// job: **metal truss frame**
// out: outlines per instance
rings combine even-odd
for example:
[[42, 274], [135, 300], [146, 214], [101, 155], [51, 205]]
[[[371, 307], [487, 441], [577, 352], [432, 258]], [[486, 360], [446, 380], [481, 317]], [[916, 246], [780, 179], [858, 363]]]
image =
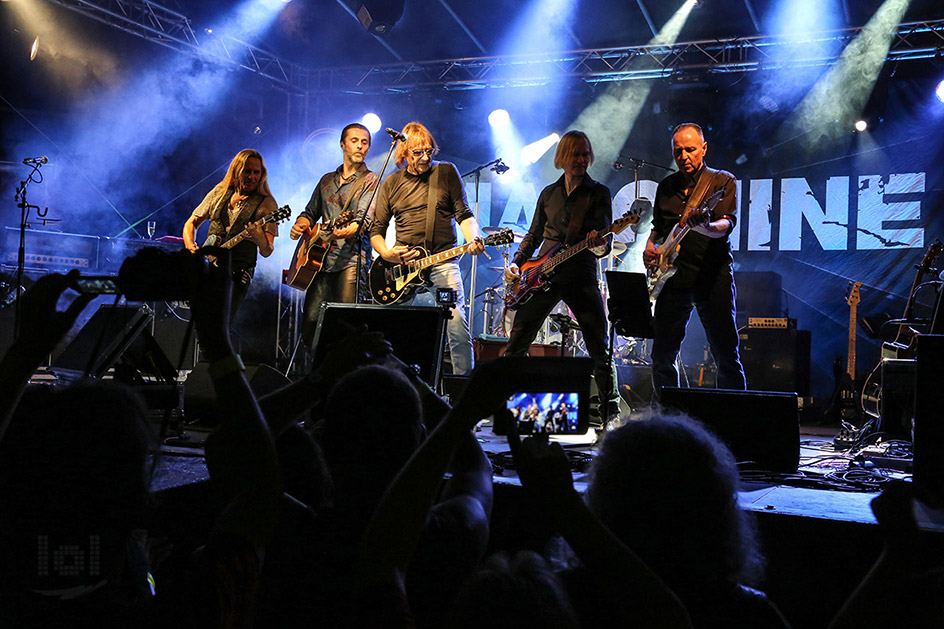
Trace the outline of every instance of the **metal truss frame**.
[[[814, 34], [800, 41], [762, 35], [721, 40], [707, 40], [661, 45], [625, 46], [528, 55], [489, 56], [423, 61], [407, 61], [367, 66], [312, 69], [298, 65], [234, 37], [209, 35], [200, 43], [188, 17], [149, 0], [48, 0], [53, 3], [123, 31], [200, 59], [247, 70], [266, 78], [285, 91], [305, 94], [391, 94], [430, 90], [464, 90], [541, 85], [560, 80], [579, 80], [589, 84], [619, 81], [656, 79], [691, 74], [724, 73], [825, 65], [835, 62], [849, 43], [863, 31], [864, 26]], [[896, 61], [944, 57], [944, 19], [899, 24], [886, 59]]]
[[[476, 57], [315, 70], [310, 90], [361, 94], [400, 93], [431, 89], [462, 90], [540, 85], [563, 79], [580, 80], [590, 84], [619, 81], [655, 79], [691, 74], [743, 72], [779, 68], [829, 65], [837, 60], [844, 49], [864, 28], [858, 27], [812, 35], [802, 40], [792, 41], [777, 37], [763, 36], [675, 43], [670, 45], [649, 45], [603, 48], [544, 54]], [[939, 57], [944, 59], [944, 19], [900, 24], [897, 28], [887, 58], [889, 62]]]
[[208, 34], [199, 41], [189, 18], [150, 0], [47, 0], [55, 4], [122, 31], [205, 61], [250, 71], [266, 78], [284, 90], [301, 93], [309, 91], [307, 85], [312, 71], [253, 45], [232, 37]]

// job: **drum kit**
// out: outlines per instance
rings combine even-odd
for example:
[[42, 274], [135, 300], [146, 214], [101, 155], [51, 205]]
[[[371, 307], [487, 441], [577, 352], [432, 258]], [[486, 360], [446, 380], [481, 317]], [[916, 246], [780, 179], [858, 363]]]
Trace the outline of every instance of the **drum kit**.
[[[502, 265], [485, 267], [490, 271], [500, 271], [499, 279], [476, 296], [482, 298], [484, 328], [481, 333], [487, 336], [510, 337], [516, 311], [505, 308], [505, 273], [510, 263], [511, 254], [510, 245], [500, 246]], [[534, 343], [548, 345], [563, 345], [566, 355], [587, 355], [586, 348], [572, 311], [561, 301], [555, 307], [541, 326]], [[618, 337], [614, 349], [614, 358], [618, 364], [647, 364], [648, 342], [644, 339], [638, 339]], [[620, 240], [613, 240], [610, 255], [601, 259], [599, 273], [601, 293], [606, 307], [607, 290], [606, 283], [603, 279], [604, 262], [609, 269], [620, 267], [620, 258], [630, 247], [630, 243]], [[514, 243], [520, 243], [525, 234], [515, 226], [511, 226], [514, 236]], [[483, 234], [488, 235], [496, 233], [505, 227], [482, 227]]]

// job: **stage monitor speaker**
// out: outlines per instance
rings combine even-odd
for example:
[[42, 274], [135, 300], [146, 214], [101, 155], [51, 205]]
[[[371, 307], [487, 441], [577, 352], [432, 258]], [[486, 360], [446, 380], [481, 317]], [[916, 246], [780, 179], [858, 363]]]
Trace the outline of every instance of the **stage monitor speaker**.
[[938, 509], [944, 508], [944, 423], [940, 409], [940, 391], [941, 383], [944, 379], [944, 335], [934, 334], [917, 335], [917, 362], [915, 378], [915, 398], [913, 464], [913, 481], [925, 500], [933, 502], [932, 506]]
[[381, 305], [326, 303], [322, 305], [313, 340], [314, 365], [320, 365], [330, 344], [349, 335], [352, 330], [364, 324], [371, 331], [380, 331], [392, 346], [395, 355], [406, 364], [418, 366], [420, 377], [434, 388], [438, 387], [441, 370], [445, 337], [445, 310], [441, 307], [408, 307]]
[[93, 378], [100, 378], [113, 366], [132, 343], [146, 328], [152, 319], [148, 308], [138, 305], [102, 305], [79, 331], [59, 356], [54, 359], [49, 368], [52, 373], [65, 380], [71, 380], [83, 377], [87, 374]]
[[[188, 423], [200, 421], [207, 425], [216, 425], [220, 420], [215, 391], [209, 372], [209, 362], [197, 362], [186, 378], [183, 388], [183, 405], [184, 415]], [[246, 365], [246, 377], [253, 392], [258, 398], [291, 384], [290, 380], [275, 368], [265, 364], [255, 365]]]
[[661, 393], [661, 401], [664, 407], [682, 411], [707, 425], [730, 449], [738, 462], [752, 462], [761, 469], [789, 473], [796, 472], [799, 461], [799, 429], [797, 396], [789, 393], [762, 391], [739, 391], [715, 389], [683, 388], [665, 387]]
[[792, 392], [802, 397], [808, 396], [810, 389], [810, 363], [811, 335], [810, 331], [785, 328], [746, 328], [740, 334], [740, 356], [747, 380], [747, 387], [752, 390]]

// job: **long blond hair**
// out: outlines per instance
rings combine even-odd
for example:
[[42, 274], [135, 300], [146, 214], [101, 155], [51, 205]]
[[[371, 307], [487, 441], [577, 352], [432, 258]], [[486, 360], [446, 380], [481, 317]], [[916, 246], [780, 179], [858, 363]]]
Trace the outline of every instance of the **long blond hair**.
[[557, 147], [554, 159], [554, 165], [556, 169], [562, 169], [567, 159], [571, 157], [576, 150], [581, 141], [585, 140], [590, 151], [589, 160], [589, 164], [592, 165], [595, 158], [590, 140], [586, 133], [578, 130], [571, 130], [564, 134], [560, 140]]
[[253, 149], [243, 149], [233, 158], [223, 179], [216, 187], [226, 189], [231, 187], [235, 188], [238, 181], [242, 176], [247, 160], [252, 157], [259, 159], [261, 166], [262, 174], [258, 185], [256, 191], [265, 196], [272, 197], [267, 180], [267, 171], [264, 160], [260, 153]]
[[[435, 139], [426, 127], [420, 123], [415, 121], [411, 121], [404, 126], [402, 133], [407, 136], [407, 141], [398, 143], [395, 153], [396, 164], [399, 168], [403, 168], [407, 162], [408, 144], [415, 139], [421, 143], [429, 143], [430, 147], [434, 149], [434, 155], [438, 150], [438, 146]], [[415, 145], [418, 142], [411, 142]]]

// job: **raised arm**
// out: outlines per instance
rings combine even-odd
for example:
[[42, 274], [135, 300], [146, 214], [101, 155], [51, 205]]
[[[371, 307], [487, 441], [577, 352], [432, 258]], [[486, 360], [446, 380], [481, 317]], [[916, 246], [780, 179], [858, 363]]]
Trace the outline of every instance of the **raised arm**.
[[20, 333], [0, 362], [0, 439], [1, 441], [14, 411], [30, 378], [42, 362], [55, 348], [73, 326], [76, 319], [92, 299], [93, 295], [78, 295], [64, 311], [57, 311], [57, 304], [64, 291], [73, 284], [80, 272], [72, 270], [67, 275], [51, 274], [41, 277], [21, 298], [21, 326]]

